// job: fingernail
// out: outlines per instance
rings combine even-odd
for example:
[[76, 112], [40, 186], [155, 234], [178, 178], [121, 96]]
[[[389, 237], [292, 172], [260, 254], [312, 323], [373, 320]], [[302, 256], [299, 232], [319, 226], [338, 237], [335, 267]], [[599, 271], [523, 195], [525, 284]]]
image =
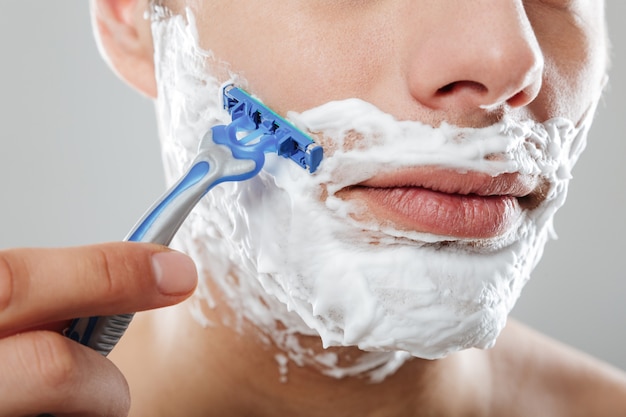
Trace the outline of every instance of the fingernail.
[[179, 295], [186, 294], [194, 289], [197, 281], [197, 271], [194, 263], [191, 258], [179, 252], [172, 251], [162, 252], [157, 253], [152, 256], [153, 268], [156, 281], [158, 288], [163, 294], [172, 295]]

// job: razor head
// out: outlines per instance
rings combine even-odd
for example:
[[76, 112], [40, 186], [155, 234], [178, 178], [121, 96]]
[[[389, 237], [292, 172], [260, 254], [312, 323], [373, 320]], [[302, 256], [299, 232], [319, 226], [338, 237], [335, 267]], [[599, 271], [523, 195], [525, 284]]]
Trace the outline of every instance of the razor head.
[[315, 143], [310, 137], [246, 92], [230, 83], [223, 88], [223, 98], [224, 108], [230, 113], [233, 123], [252, 131], [262, 131], [264, 135], [272, 136], [276, 141], [275, 152], [282, 156], [292, 160], [311, 173], [315, 172], [323, 157], [323, 148]]

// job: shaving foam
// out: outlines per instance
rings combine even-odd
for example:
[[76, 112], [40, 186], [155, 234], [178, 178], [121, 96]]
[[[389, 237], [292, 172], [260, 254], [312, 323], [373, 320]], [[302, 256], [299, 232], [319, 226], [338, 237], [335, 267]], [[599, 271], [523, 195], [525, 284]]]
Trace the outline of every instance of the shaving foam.
[[[196, 305], [215, 306], [217, 297], [209, 291], [208, 279], [220, 290], [219, 299], [229, 304], [236, 320], [227, 323], [238, 330], [246, 320], [258, 327], [267, 340], [285, 352], [275, 357], [283, 379], [289, 359], [299, 365], [313, 365], [332, 378], [366, 374], [374, 381], [381, 381], [412, 357], [436, 359], [463, 349], [492, 347], [552, 232], [552, 217], [564, 201], [573, 166], [583, 148], [592, 113], [577, 126], [562, 117], [542, 123], [506, 119], [485, 129], [461, 128], [444, 123], [436, 128], [413, 121], [399, 121], [363, 100], [349, 99], [330, 103], [299, 113], [291, 112], [286, 116], [299, 127], [322, 139], [326, 156], [314, 176], [282, 157], [269, 155], [263, 172], [249, 181], [223, 184], [213, 189], [192, 213], [179, 232], [177, 241], [207, 275], [195, 294]], [[504, 236], [479, 240], [452, 238], [399, 229], [379, 221], [358, 220], [359, 204], [338, 198], [337, 191], [385, 172], [418, 166], [431, 166], [496, 175], [516, 172], [540, 177], [548, 186], [544, 200], [535, 208], [524, 211], [521, 220]], [[221, 84], [231, 81], [245, 88], [246, 82], [210, 53], [200, 48], [193, 13], [174, 15], [159, 7], [153, 10], [153, 32], [158, 85], [157, 107], [167, 179], [176, 181], [194, 156], [199, 140], [211, 126], [231, 122], [221, 103]], [[319, 336], [324, 347], [355, 346], [368, 353], [345, 365], [331, 350], [321, 353], [302, 346], [301, 336]], [[193, 312], [201, 323], [209, 325], [199, 307]]]

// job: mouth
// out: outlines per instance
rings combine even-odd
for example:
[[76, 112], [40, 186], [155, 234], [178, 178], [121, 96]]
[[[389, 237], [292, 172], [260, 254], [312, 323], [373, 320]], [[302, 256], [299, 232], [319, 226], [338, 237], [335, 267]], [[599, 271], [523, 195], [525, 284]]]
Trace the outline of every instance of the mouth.
[[517, 173], [507, 173], [494, 176], [484, 173], [458, 171], [433, 167], [421, 167], [378, 175], [366, 181], [342, 189], [336, 193], [337, 197], [347, 201], [356, 201], [364, 204], [367, 209], [354, 215], [357, 221], [365, 221], [372, 220], [401, 229], [454, 238], [484, 239], [497, 237], [506, 233], [518, 224], [523, 212], [536, 207], [543, 201], [543, 186], [536, 176], [528, 176]]

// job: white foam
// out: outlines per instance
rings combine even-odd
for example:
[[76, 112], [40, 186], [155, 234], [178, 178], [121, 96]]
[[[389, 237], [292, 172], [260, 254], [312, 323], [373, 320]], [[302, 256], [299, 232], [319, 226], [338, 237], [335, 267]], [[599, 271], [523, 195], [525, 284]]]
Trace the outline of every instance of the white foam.
[[[326, 155], [317, 173], [312, 175], [283, 158], [269, 155], [265, 169], [254, 179], [239, 183], [224, 183], [209, 193], [182, 227], [177, 241], [195, 258], [200, 270], [206, 270], [237, 318], [231, 325], [238, 329], [244, 320], [252, 322], [297, 365], [312, 364], [333, 377], [367, 374], [377, 382], [393, 372], [412, 356], [435, 359], [462, 349], [492, 347], [552, 232], [552, 217], [564, 201], [572, 168], [582, 150], [591, 116], [578, 126], [565, 119], [554, 119], [541, 124], [530, 121], [507, 120], [483, 129], [460, 128], [446, 124], [436, 128], [412, 121], [398, 121], [365, 101], [348, 98], [299, 113], [289, 113], [289, 118], [301, 128], [324, 136]], [[518, 172], [541, 176], [549, 185], [545, 200], [535, 209], [525, 211], [516, 228], [505, 236], [478, 241], [456, 239], [402, 230], [372, 221], [356, 221], [352, 215], [361, 208], [336, 196], [336, 191], [388, 170], [426, 165], [496, 174]], [[157, 8], [153, 24], [159, 93], [157, 104], [167, 178], [174, 182], [194, 156], [198, 141], [212, 125], [229, 122], [228, 114], [221, 108], [220, 87], [227, 80], [245, 86], [245, 80], [232, 73], [209, 52], [199, 48], [193, 15], [173, 16]], [[340, 365], [333, 353], [320, 354], [302, 347], [298, 337], [305, 335], [320, 337], [324, 346], [357, 346], [368, 353], [349, 365]], [[205, 280], [199, 286], [196, 296], [211, 308], [216, 304]], [[280, 376], [285, 377], [287, 366], [280, 355]]]

